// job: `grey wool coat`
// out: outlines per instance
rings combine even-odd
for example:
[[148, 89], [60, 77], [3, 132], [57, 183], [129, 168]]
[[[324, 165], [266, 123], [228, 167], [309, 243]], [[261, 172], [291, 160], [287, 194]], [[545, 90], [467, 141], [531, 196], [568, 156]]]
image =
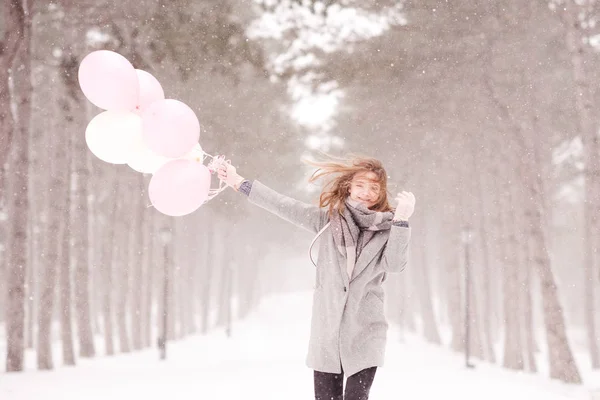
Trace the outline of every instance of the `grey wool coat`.
[[[346, 261], [336, 248], [330, 226], [318, 238], [319, 248], [316, 272], [316, 286], [313, 296], [311, 331], [306, 362], [309, 368], [322, 372], [339, 373], [343, 371], [346, 376], [350, 376], [366, 368], [383, 365], [384, 361], [388, 325], [384, 312], [384, 291], [382, 285], [388, 273], [402, 272], [407, 263], [409, 242], [411, 234], [410, 228], [394, 226], [389, 230], [378, 231], [361, 252], [356, 262], [351, 280], [346, 271]], [[282, 195], [255, 180], [248, 197], [250, 202], [296, 225], [316, 234], [330, 221], [326, 210]]]

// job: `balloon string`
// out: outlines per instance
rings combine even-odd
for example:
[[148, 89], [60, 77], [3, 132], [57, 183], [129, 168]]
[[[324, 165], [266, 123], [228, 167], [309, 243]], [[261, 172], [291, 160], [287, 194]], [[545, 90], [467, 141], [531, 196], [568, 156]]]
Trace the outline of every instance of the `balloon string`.
[[[212, 173], [216, 172], [216, 167], [217, 169], [219, 163], [224, 161], [224, 156], [214, 156], [204, 152], [205, 157], [211, 158], [211, 161], [208, 166], [209, 169]], [[204, 204], [206, 203], [215, 197], [220, 193], [227, 188], [227, 186], [224, 181], [220, 181], [218, 189], [210, 189], [208, 197]]]

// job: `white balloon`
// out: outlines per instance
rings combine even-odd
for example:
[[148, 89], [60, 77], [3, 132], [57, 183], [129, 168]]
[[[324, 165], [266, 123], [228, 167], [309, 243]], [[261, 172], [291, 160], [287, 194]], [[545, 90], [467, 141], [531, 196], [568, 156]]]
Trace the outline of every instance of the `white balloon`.
[[129, 160], [127, 164], [136, 171], [142, 173], [154, 174], [161, 166], [172, 160], [173, 159], [164, 156], [158, 155], [153, 152], [148, 148], [143, 139], [143, 135], [140, 130], [140, 136], [136, 140]]
[[204, 157], [204, 152], [201, 147], [200, 144], [196, 144], [192, 150], [184, 156], [182, 158], [201, 163], [203, 163]]
[[94, 117], [89, 123], [86, 129], [85, 136], [88, 147], [93, 154], [100, 159], [106, 162], [114, 164], [126, 164], [131, 157], [137, 138], [142, 136], [142, 122], [141, 117], [131, 112], [119, 111], [105, 111]]

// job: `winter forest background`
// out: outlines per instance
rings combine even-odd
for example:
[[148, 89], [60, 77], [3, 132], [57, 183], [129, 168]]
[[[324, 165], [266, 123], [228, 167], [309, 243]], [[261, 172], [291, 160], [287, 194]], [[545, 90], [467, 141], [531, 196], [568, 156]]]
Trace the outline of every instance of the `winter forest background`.
[[[124, 165], [116, 166], [97, 160], [86, 148], [84, 133], [88, 121], [99, 112], [83, 96], [76, 77], [79, 64], [87, 53], [101, 48], [116, 51], [159, 79], [168, 98], [179, 99], [194, 108], [202, 125], [201, 145], [209, 154], [226, 154], [244, 177], [258, 179], [282, 193], [315, 203], [319, 187], [305, 183], [312, 170], [302, 162], [302, 158], [357, 153], [381, 158], [390, 176], [390, 192], [413, 190], [417, 199], [409, 268], [389, 279], [386, 303], [390, 321], [404, 331], [460, 353], [468, 341], [471, 357], [515, 370], [524, 370], [569, 383], [583, 383], [583, 371], [600, 368], [600, 251], [600, 25], [600, 3], [594, 0], [416, 0], [195, 0], [77, 1], [3, 0], [0, 55], [0, 227], [0, 352], [6, 373], [34, 368], [46, 370], [92, 358], [155, 347], [160, 334], [166, 290], [169, 342], [221, 329], [235, 337], [235, 321], [243, 320], [268, 294], [312, 289], [314, 271], [306, 252], [312, 236], [248, 204], [242, 196], [229, 189], [188, 217], [170, 218], [149, 207], [146, 190], [150, 178]], [[30, 366], [25, 362], [28, 352], [36, 354]]]

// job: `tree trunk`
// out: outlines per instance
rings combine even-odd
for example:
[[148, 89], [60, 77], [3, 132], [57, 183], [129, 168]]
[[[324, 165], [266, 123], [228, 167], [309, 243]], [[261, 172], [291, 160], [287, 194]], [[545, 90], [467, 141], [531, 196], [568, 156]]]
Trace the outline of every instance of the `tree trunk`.
[[227, 337], [231, 339], [233, 332], [232, 322], [233, 316], [233, 300], [232, 298], [233, 292], [234, 270], [234, 266], [229, 259], [228, 261], [224, 266], [225, 270], [224, 271], [223, 290], [222, 305], [223, 309], [222, 310], [224, 314], [222, 314], [225, 331]]
[[154, 304], [153, 299], [154, 275], [157, 264], [155, 256], [154, 258], [156, 237], [155, 226], [155, 218], [149, 208], [145, 207], [145, 220], [148, 221], [148, 225], [143, 234], [144, 238], [144, 270], [145, 272], [143, 290], [144, 303], [143, 310], [143, 336], [145, 346], [152, 346], [154, 343], [152, 339], [153, 326], [152, 324], [153, 306]]
[[503, 229], [505, 237], [504, 257], [505, 261], [503, 278], [504, 298], [505, 332], [504, 337], [504, 355], [503, 364], [505, 368], [516, 370], [520, 370], [524, 369], [522, 340], [520, 318], [521, 312], [521, 308], [519, 284], [519, 268], [518, 257], [519, 245], [517, 237], [518, 223], [516, 225], [514, 215], [519, 221], [519, 209], [516, 207], [515, 184], [514, 176], [512, 175], [505, 177], [506, 180], [504, 188], [506, 195], [502, 200], [502, 206], [501, 215], [505, 216], [503, 223]]
[[182, 338], [189, 334], [191, 327], [191, 322], [188, 314], [194, 309], [190, 305], [190, 299], [192, 298], [191, 289], [193, 282], [193, 278], [190, 273], [191, 269], [189, 251], [191, 245], [187, 228], [182, 221], [178, 221], [178, 232], [185, 232], [182, 236], [182, 242], [179, 243], [177, 254], [179, 255], [177, 259], [178, 267], [176, 270], [178, 275], [177, 282], [179, 288], [176, 293], [178, 300], [179, 322], [179, 327], [178, 338]]
[[103, 253], [103, 259], [101, 267], [103, 271], [103, 318], [105, 345], [107, 355], [115, 355], [114, 345], [113, 310], [113, 297], [112, 299], [113, 289], [112, 285], [113, 277], [113, 259], [117, 257], [114, 246], [114, 240], [116, 227], [118, 223], [118, 197], [122, 191], [120, 188], [120, 183], [118, 177], [108, 181], [114, 184], [114, 194], [109, 200], [112, 204], [111, 211], [107, 217], [107, 223], [104, 230], [103, 235], [105, 239], [105, 250]]
[[423, 323], [423, 333], [427, 341], [436, 344], [440, 344], [441, 341], [435, 317], [434, 307], [432, 302], [430, 282], [426, 250], [424, 246], [419, 246], [419, 251], [421, 254], [421, 265], [415, 273], [419, 283], [417, 284], [421, 307], [421, 315]]
[[[523, 340], [525, 345], [527, 366], [528, 370], [532, 372], [537, 372], [537, 365], [535, 357], [536, 349], [535, 332], [532, 293], [534, 289], [533, 285], [532, 272], [533, 265], [530, 254], [529, 245], [529, 237], [524, 235], [522, 244], [524, 252], [525, 258], [523, 265], [520, 271], [520, 278], [522, 282], [522, 301], [523, 313], [522, 318], [524, 333]], [[527, 216], [531, 209], [527, 209], [524, 220], [521, 224], [522, 232], [527, 232], [525, 221], [529, 220]]]
[[414, 269], [409, 268], [402, 272], [402, 290], [403, 294], [402, 309], [402, 313], [401, 317], [406, 331], [416, 334], [417, 332], [417, 324], [416, 319], [417, 315], [416, 310], [416, 305], [414, 285], [411, 282], [413, 281], [412, 276], [415, 272]]
[[[478, 207], [479, 217], [477, 233], [480, 239], [481, 247], [481, 283], [481, 290], [477, 293], [481, 293], [481, 326], [483, 337], [483, 346], [485, 350], [485, 358], [492, 363], [497, 362], [493, 345], [492, 326], [492, 320], [495, 315], [492, 300], [493, 292], [491, 283], [494, 279], [494, 269], [492, 269], [490, 235], [488, 234], [493, 228], [486, 217], [487, 211], [488, 196], [484, 187], [483, 178], [486, 171], [481, 162], [477, 154], [473, 154], [474, 167], [474, 171], [477, 171], [476, 192], [478, 196]], [[484, 146], [488, 144], [484, 142]]]
[[[178, 339], [184, 338], [187, 327], [186, 319], [187, 305], [186, 299], [187, 295], [186, 280], [186, 272], [187, 268], [186, 259], [183, 249], [187, 247], [178, 241], [172, 245], [174, 256], [173, 281], [172, 303], [171, 310], [173, 310], [174, 324], [177, 329], [174, 333], [174, 338]], [[175, 223], [177, 233], [181, 231], [182, 224], [177, 221]]]
[[[35, 300], [38, 294], [37, 283], [37, 272], [39, 269], [39, 262], [37, 259], [37, 255], [40, 249], [39, 244], [39, 235], [36, 234], [35, 223], [30, 217], [29, 224], [29, 228], [28, 233], [30, 240], [28, 253], [29, 267], [27, 271], [27, 284], [26, 307], [26, 346], [29, 350], [34, 348], [34, 336], [35, 320], [37, 312], [36, 304]], [[30, 208], [31, 214], [36, 214], [31, 210]]]
[[[75, 290], [74, 294], [75, 312], [77, 322], [80, 353], [82, 357], [90, 357], [94, 355], [94, 349], [89, 310], [88, 269], [88, 221], [87, 192], [85, 188], [88, 178], [86, 162], [88, 150], [83, 136], [80, 132], [84, 125], [82, 117], [86, 115], [81, 106], [84, 100], [81, 95], [77, 79], [78, 59], [72, 48], [65, 50], [61, 59], [60, 70], [61, 81], [64, 88], [64, 98], [60, 100], [62, 104], [63, 128], [67, 135], [70, 164], [68, 169], [67, 188], [68, 205], [74, 198], [74, 207], [64, 214], [71, 220], [64, 220], [68, 227], [64, 240], [69, 243], [68, 251], [72, 240], [74, 256], [74, 276]], [[69, 332], [63, 332], [63, 338], [72, 341], [71, 292], [70, 274], [71, 252], [66, 253], [67, 258], [65, 275], [62, 282], [68, 290], [63, 296], [68, 296], [68, 304], [69, 310], [63, 310], [63, 313], [68, 312], [68, 328], [64, 326]], [[72, 350], [63, 347], [63, 352]], [[76, 188], [73, 194], [73, 182]], [[66, 353], [64, 357], [73, 357]]]
[[196, 304], [195, 299], [198, 295], [196, 288], [198, 283], [197, 279], [197, 253], [188, 249], [193, 249], [194, 241], [195, 238], [189, 233], [187, 234], [189, 246], [185, 256], [186, 266], [186, 271], [187, 273], [185, 278], [187, 298], [183, 299], [186, 303], [186, 318], [187, 322], [186, 324], [187, 328], [186, 333], [191, 336], [197, 332], [196, 311]]
[[[46, 237], [42, 232], [48, 213], [48, 182], [50, 178], [50, 172], [45, 168], [48, 157], [44, 150], [48, 147], [49, 141], [46, 129], [42, 130], [38, 126], [33, 126], [31, 138], [29, 145], [30, 161], [29, 165], [30, 199], [36, 199], [36, 201], [31, 201], [29, 206], [30, 210], [28, 229], [29, 233], [28, 260], [29, 267], [27, 273], [27, 335], [27, 348], [34, 349], [35, 344], [34, 340], [35, 336], [39, 290], [39, 282], [41, 267], [44, 255], [43, 253]], [[40, 118], [51, 118], [53, 107], [39, 112]], [[37, 110], [41, 104], [46, 104], [35, 95], [32, 100], [33, 108]], [[54, 76], [55, 72], [53, 68], [46, 77]]]
[[132, 342], [132, 346], [134, 350], [139, 350], [143, 348], [142, 333], [142, 313], [144, 274], [145, 251], [144, 247], [146, 241], [145, 237], [146, 225], [144, 222], [145, 208], [142, 203], [142, 199], [145, 193], [144, 176], [140, 174], [135, 186], [139, 192], [139, 196], [136, 196], [132, 207], [134, 211], [135, 219], [132, 225], [135, 229], [134, 241], [131, 244], [132, 252], [130, 256], [133, 274], [132, 285], [131, 314]]
[[[199, 267], [202, 271], [201, 278], [201, 295], [198, 297], [200, 301], [199, 310], [200, 308], [201, 333], [205, 334], [209, 331], [210, 327], [211, 290], [210, 292], [212, 278], [214, 277], [212, 273], [215, 266], [211, 256], [214, 252], [213, 246], [214, 242], [213, 235], [209, 234], [210, 230], [206, 230], [204, 235], [201, 236], [201, 240], [203, 240], [205, 244], [204, 246], [205, 250], [201, 255], [203, 261]], [[208, 223], [210, 225], [210, 219]]]
[[[177, 317], [178, 313], [177, 308], [177, 295], [175, 291], [177, 286], [176, 283], [177, 272], [178, 266], [176, 262], [176, 253], [175, 249], [176, 247], [172, 240], [166, 245], [167, 254], [165, 261], [167, 265], [167, 278], [166, 282], [167, 288], [167, 320], [168, 324], [167, 337], [168, 340], [173, 340], [177, 339]], [[168, 225], [170, 229], [172, 227]]]
[[567, 383], [581, 383], [581, 378], [568, 342], [562, 307], [558, 295], [558, 290], [552, 270], [548, 252], [546, 235], [543, 229], [543, 202], [541, 196], [542, 183], [540, 174], [534, 172], [539, 170], [539, 145], [535, 145], [534, 150], [535, 157], [531, 160], [527, 157], [523, 161], [528, 163], [525, 170], [527, 181], [526, 187], [530, 189], [530, 196], [534, 206], [531, 213], [529, 224], [531, 228], [530, 235], [532, 242], [532, 258], [539, 277], [548, 347], [550, 374], [551, 378], [558, 379]]
[[399, 339], [403, 344], [405, 340], [407, 328], [406, 311], [406, 292], [405, 288], [406, 284], [406, 274], [402, 273], [393, 280], [396, 285], [396, 290], [394, 290], [394, 307], [391, 309], [397, 309], [397, 313], [393, 314], [397, 316], [398, 325], [399, 331]]
[[92, 325], [90, 287], [90, 254], [89, 227], [88, 186], [90, 175], [88, 166], [90, 154], [85, 141], [85, 136], [80, 132], [85, 128], [85, 123], [82, 119], [86, 114], [81, 106], [85, 101], [81, 95], [77, 80], [78, 57], [74, 53], [67, 61], [66, 70], [68, 74], [65, 78], [65, 85], [73, 96], [71, 100], [72, 114], [73, 120], [67, 119], [73, 127], [73, 159], [75, 179], [73, 198], [74, 202], [73, 215], [73, 230], [72, 234], [74, 255], [74, 276], [75, 312], [79, 344], [79, 356], [86, 358], [90, 358], [96, 355]]
[[[491, 228], [489, 234], [490, 238], [489, 240], [490, 256], [493, 261], [494, 270], [494, 274], [490, 276], [493, 295], [490, 298], [492, 313], [489, 315], [491, 328], [491, 336], [490, 340], [493, 344], [499, 341], [504, 328], [503, 305], [503, 284], [502, 280], [505, 262], [504, 258], [502, 220], [503, 216], [500, 210], [501, 206], [502, 192], [500, 188], [501, 182], [501, 177], [500, 172], [503, 167], [503, 157], [496, 152], [492, 151], [490, 155], [491, 165], [488, 172], [489, 182], [487, 189], [491, 194], [488, 201], [490, 211], [489, 218]], [[495, 143], [491, 142], [487, 145], [491, 148], [498, 148]]]
[[[483, 325], [480, 311], [481, 305], [478, 301], [480, 296], [479, 291], [482, 272], [482, 267], [478, 260], [478, 244], [481, 243], [481, 238], [474, 235], [478, 230], [475, 221], [477, 217], [477, 208], [475, 202], [477, 201], [474, 196], [477, 191], [477, 180], [463, 180], [461, 176], [463, 190], [460, 196], [460, 214], [461, 219], [470, 229], [469, 236], [464, 238], [467, 242], [463, 243], [464, 249], [463, 265], [464, 269], [463, 275], [464, 279], [464, 296], [465, 302], [468, 300], [468, 305], [465, 303], [465, 317], [468, 324], [468, 338], [467, 335], [467, 326], [465, 326], [465, 338], [468, 342], [469, 350], [468, 354], [480, 359], [484, 360], [484, 353], [481, 334]], [[477, 145], [473, 143], [467, 155], [471, 157], [471, 165], [475, 165], [476, 151]], [[466, 162], [463, 166], [462, 176], [467, 176], [471, 172], [467, 170], [470, 163]]]
[[68, 166], [66, 162], [65, 144], [60, 129], [56, 134], [50, 163], [52, 172], [52, 176], [49, 189], [53, 196], [49, 198], [50, 204], [48, 218], [48, 234], [47, 243], [40, 287], [38, 322], [37, 357], [38, 368], [44, 370], [53, 368], [52, 350], [51, 346], [52, 340], [52, 319], [54, 308], [54, 301], [57, 278], [57, 268], [60, 258], [60, 240], [63, 236], [64, 227], [63, 214], [63, 206], [69, 193], [65, 184], [65, 172]]
[[[252, 244], [246, 241], [243, 248], [243, 251], [235, 253], [236, 264], [240, 266], [237, 282], [237, 286], [241, 289], [238, 295], [238, 315], [239, 319], [244, 319], [251, 311], [254, 307], [256, 302], [257, 284], [259, 279], [258, 268], [260, 264], [257, 258], [257, 254], [254, 250]], [[399, 293], [394, 293], [395, 295], [391, 296], [392, 304], [397, 300]], [[201, 246], [204, 244], [198, 244]]]
[[[71, 198], [69, 189], [67, 194], [62, 217], [65, 224], [59, 239], [62, 249], [60, 254], [59, 289], [59, 299], [60, 321], [63, 361], [65, 365], [75, 365], [75, 359], [74, 354], [71, 303], [72, 298], [71, 293], [71, 276], [70, 274], [71, 254], [70, 250], [71, 246], [70, 236], [71, 228], [70, 220], [71, 216]], [[70, 163], [66, 162], [69, 166], [67, 172], [66, 188], [71, 188], [72, 172]], [[69, 148], [70, 137], [67, 137], [67, 148]], [[67, 156], [68, 160], [72, 157]]]
[[[28, 194], [29, 140], [32, 89], [31, 78], [31, 9], [29, 0], [12, 0], [4, 2], [5, 28], [4, 52], [0, 56], [1, 78], [0, 85], [0, 192], [3, 192], [3, 173], [4, 163], [7, 157], [14, 130], [18, 133], [14, 145], [12, 168], [14, 193], [12, 200], [12, 215], [10, 227], [9, 244], [10, 251], [6, 266], [7, 295], [6, 300], [6, 311], [7, 349], [6, 372], [22, 371], [24, 362], [25, 332], [25, 281], [27, 273], [27, 238], [29, 205]], [[16, 103], [18, 119], [15, 123], [11, 114], [11, 104]], [[9, 77], [14, 80], [14, 92], [10, 90]], [[10, 200], [7, 195], [5, 200]]]
[[[448, 260], [445, 264], [446, 269], [447, 295], [447, 310], [451, 324], [452, 337], [451, 340], [451, 348], [455, 351], [459, 352], [464, 350], [465, 340], [463, 325], [463, 310], [461, 298], [460, 268], [458, 254], [460, 247], [458, 242], [458, 238], [452, 237], [445, 240], [450, 244], [447, 248]], [[454, 236], [458, 236], [458, 232], [454, 232]], [[458, 226], [454, 224], [446, 226]]]
[[[10, 90], [10, 78], [14, 62], [21, 48], [30, 39], [25, 35], [29, 32], [28, 23], [31, 19], [26, 6], [28, 0], [11, 0], [3, 2], [4, 30], [3, 28], [2, 52], [0, 52], [0, 193], [4, 193], [4, 166], [8, 161], [11, 142], [14, 135], [15, 121], [12, 112], [12, 100]], [[11, 360], [6, 362], [8, 367], [10, 364], [10, 371], [19, 371], [22, 366], [22, 352], [13, 346], [7, 346]], [[17, 326], [14, 332], [9, 331], [12, 326], [7, 326], [8, 334], [7, 339], [18, 332]]]
[[[94, 284], [90, 285], [90, 321], [92, 325], [92, 337], [98, 336], [102, 335], [103, 301], [104, 283], [105, 255], [107, 251], [105, 239], [107, 235], [106, 228], [106, 221], [110, 218], [107, 204], [109, 195], [112, 191], [108, 190], [103, 193], [91, 196], [88, 205], [89, 243], [92, 243], [89, 254], [90, 259], [89, 263], [91, 268], [90, 275], [91, 280]], [[106, 168], [102, 168], [100, 164], [95, 164], [92, 157], [87, 157], [89, 169], [91, 173], [88, 184], [90, 189], [106, 184]], [[87, 102], [85, 109], [86, 120], [91, 120], [93, 117], [92, 107], [91, 103]]]
[[571, 54], [571, 61], [576, 90], [575, 103], [579, 125], [579, 133], [583, 143], [583, 152], [585, 167], [584, 236], [585, 234], [584, 257], [584, 313], [587, 330], [588, 343], [591, 360], [592, 368], [600, 368], [600, 355], [595, 320], [595, 299], [596, 273], [600, 278], [600, 139], [593, 113], [594, 108], [590, 83], [585, 67], [589, 41], [583, 41], [589, 34], [582, 25], [579, 13], [586, 13], [587, 3], [578, 4], [574, 1], [569, 1], [565, 6], [565, 13], [567, 32], [567, 46]]
[[221, 270], [221, 274], [219, 282], [219, 288], [217, 299], [218, 303], [217, 318], [217, 326], [225, 328], [228, 338], [230, 334], [231, 299], [231, 292], [232, 266], [230, 253], [226, 249], [223, 243], [229, 243], [231, 236], [231, 232], [227, 232], [220, 228], [220, 238], [221, 242], [218, 247], [218, 252], [219, 256], [217, 260], [218, 268]]
[[[116, 230], [112, 245], [115, 249], [113, 260], [113, 267], [118, 277], [117, 290], [116, 319], [119, 338], [120, 352], [126, 353], [130, 352], [130, 348], [127, 325], [127, 307], [129, 284], [129, 253], [128, 249], [131, 243], [131, 230], [129, 224], [128, 217], [130, 210], [120, 197], [114, 197], [118, 205], [116, 215], [118, 216], [114, 226]], [[117, 176], [117, 180], [121, 180], [120, 184], [125, 188], [129, 187], [123, 177]], [[128, 192], [123, 189], [122, 194]]]

